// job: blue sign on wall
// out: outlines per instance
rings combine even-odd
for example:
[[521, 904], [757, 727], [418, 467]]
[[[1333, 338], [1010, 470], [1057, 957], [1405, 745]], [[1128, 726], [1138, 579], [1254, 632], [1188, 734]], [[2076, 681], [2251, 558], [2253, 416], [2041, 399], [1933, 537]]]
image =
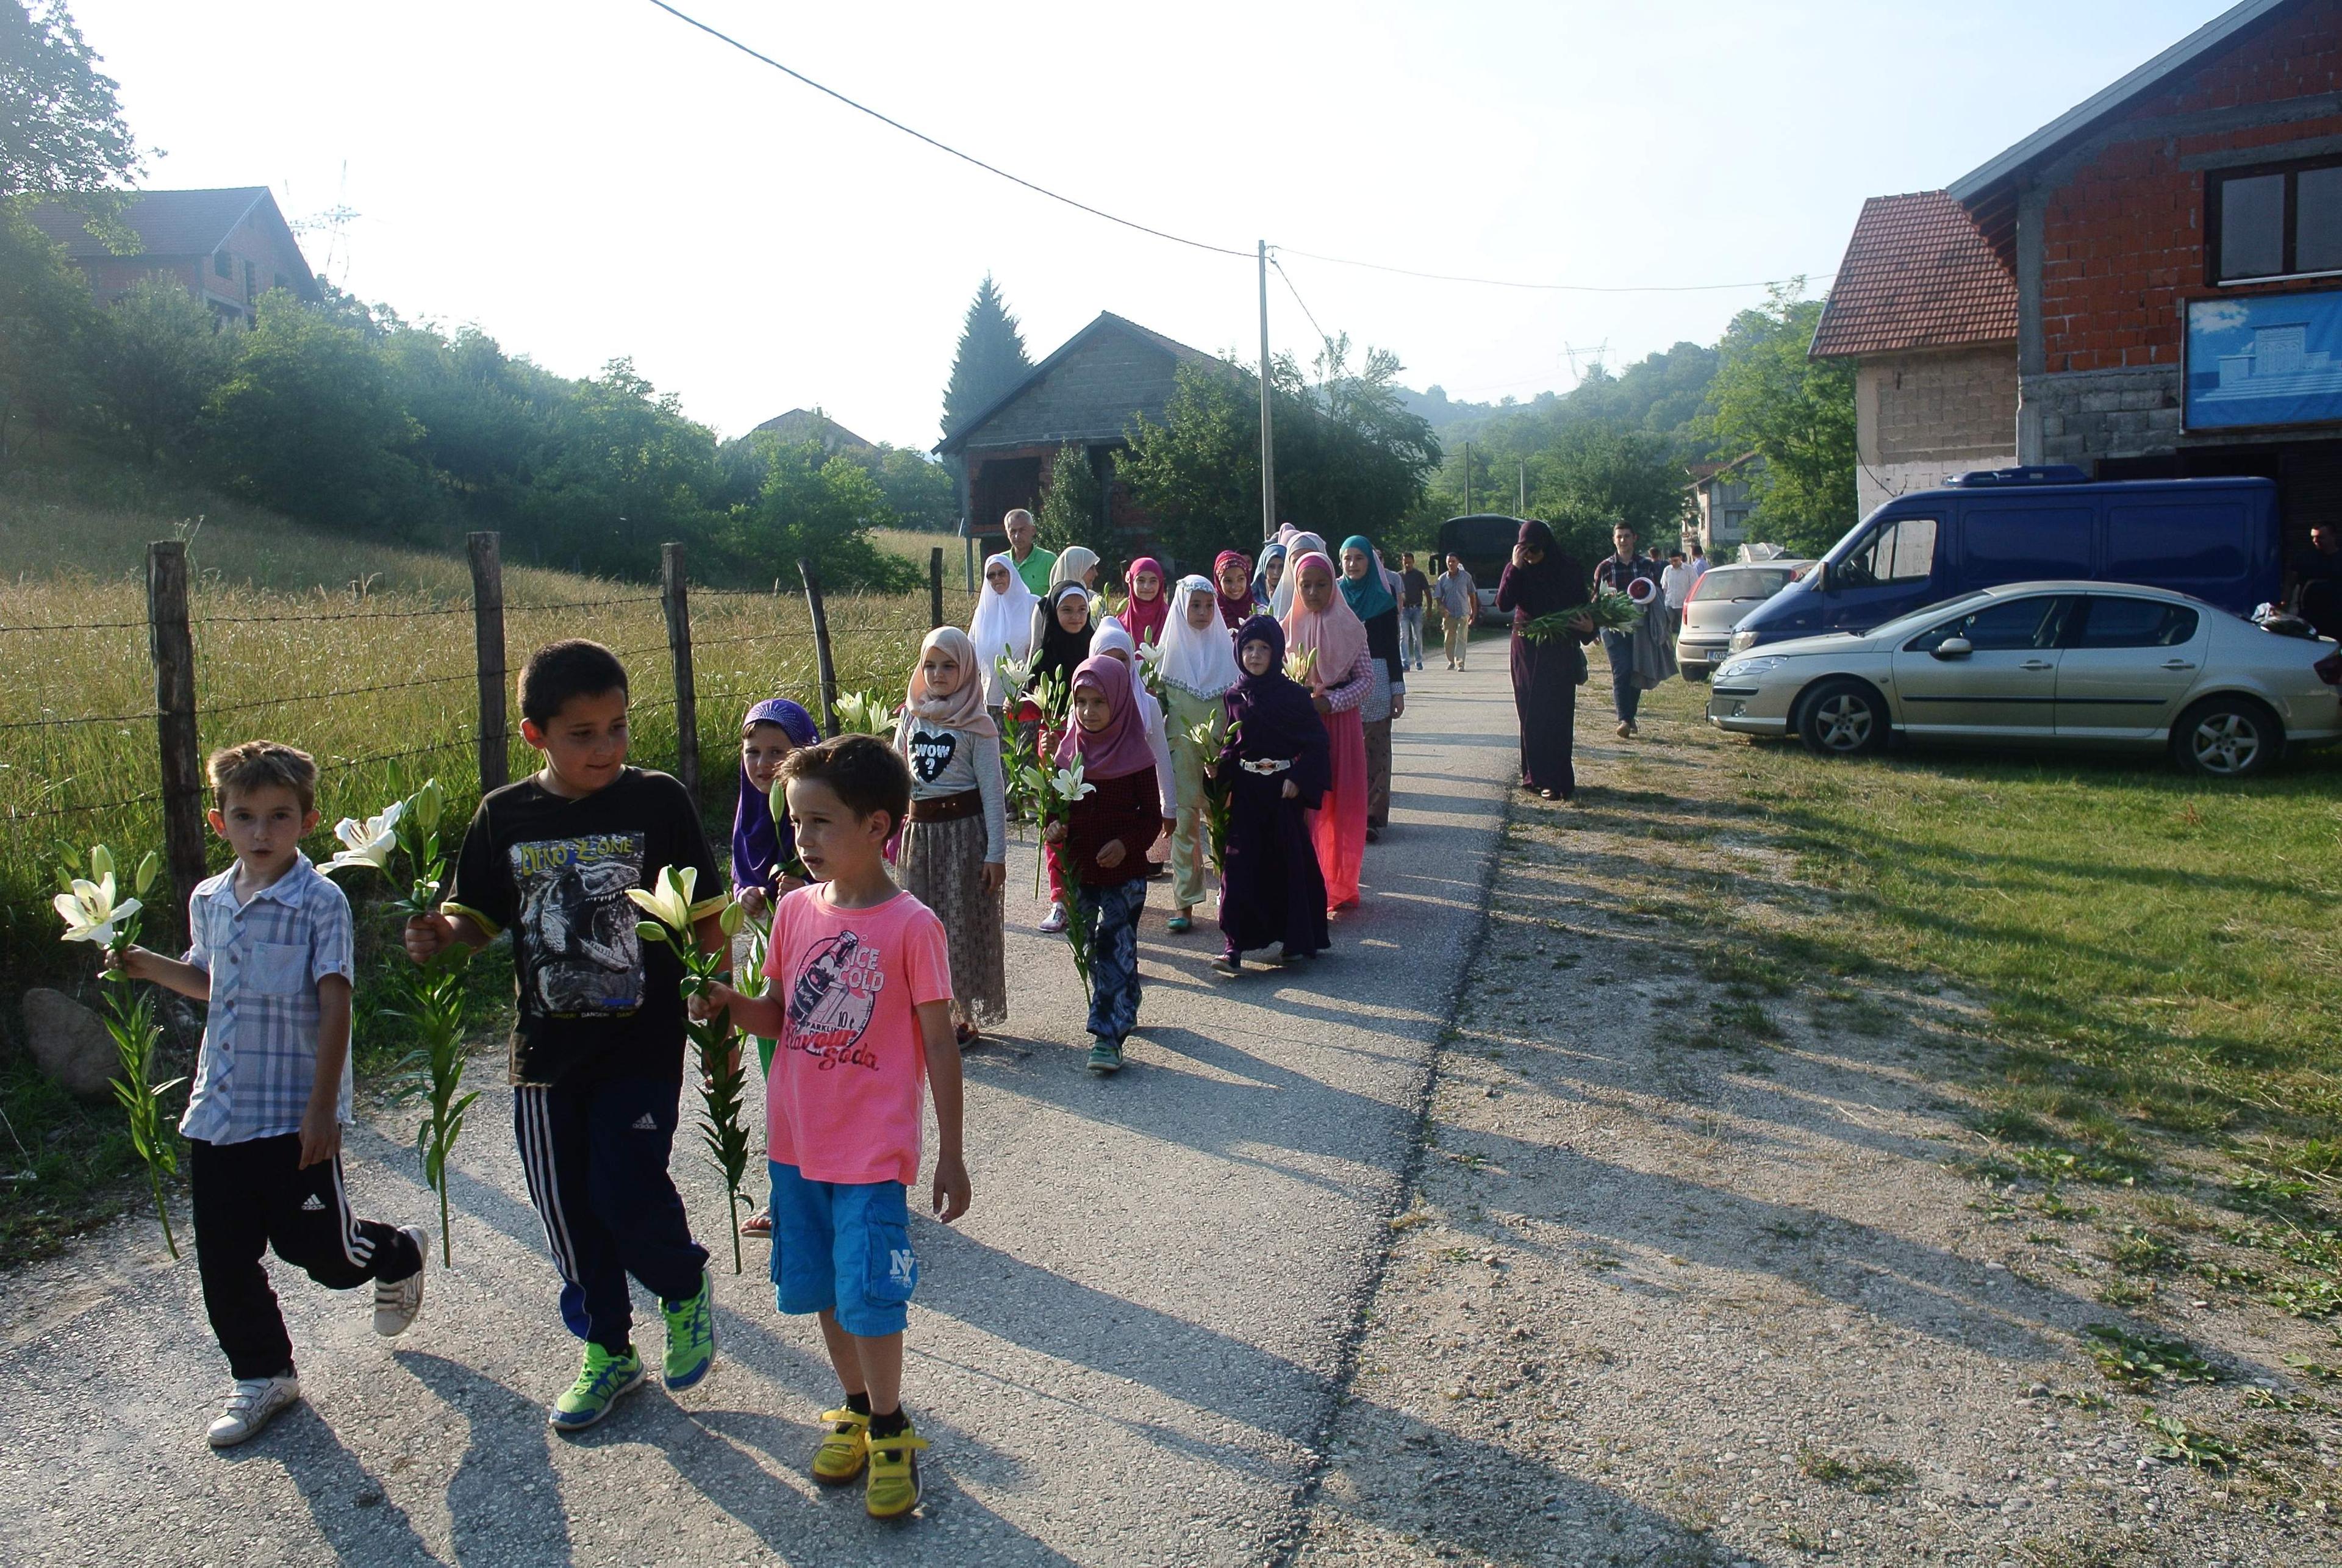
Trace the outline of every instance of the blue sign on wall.
[[2191, 431], [2342, 421], [2342, 289], [2311, 293], [2192, 300], [2187, 305], [2185, 427]]

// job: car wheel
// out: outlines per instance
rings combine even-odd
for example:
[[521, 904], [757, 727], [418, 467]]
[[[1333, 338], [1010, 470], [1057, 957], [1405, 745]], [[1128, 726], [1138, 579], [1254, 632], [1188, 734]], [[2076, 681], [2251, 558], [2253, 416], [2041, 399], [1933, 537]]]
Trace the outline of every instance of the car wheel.
[[1678, 668], [1682, 677], [1687, 682], [1696, 683], [1707, 681], [1710, 673], [1710, 666], [1703, 664], [1681, 664]]
[[2174, 758], [2184, 770], [2204, 776], [2232, 779], [2256, 776], [2272, 764], [2284, 751], [2282, 730], [2274, 714], [2261, 704], [2243, 697], [2212, 697], [2183, 713], [2171, 733]]
[[1809, 752], [1821, 756], [1849, 757], [1870, 754], [1883, 745], [1889, 725], [1884, 702], [1872, 688], [1850, 678], [1824, 682], [1800, 698], [1794, 727]]

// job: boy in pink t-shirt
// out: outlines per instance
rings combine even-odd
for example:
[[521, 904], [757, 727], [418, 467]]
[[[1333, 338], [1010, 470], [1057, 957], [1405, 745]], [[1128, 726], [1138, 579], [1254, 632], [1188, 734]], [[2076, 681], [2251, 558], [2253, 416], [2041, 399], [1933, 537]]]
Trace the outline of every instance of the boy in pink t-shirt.
[[816, 1481], [839, 1485], [867, 1471], [866, 1509], [876, 1518], [906, 1514], [920, 1500], [916, 1452], [926, 1447], [900, 1406], [904, 1330], [918, 1270], [908, 1235], [907, 1187], [916, 1180], [922, 1150], [922, 1084], [935, 1099], [940, 1145], [932, 1183], [932, 1209], [947, 1224], [967, 1210], [971, 1190], [961, 1151], [961, 1081], [946, 933], [936, 914], [889, 880], [883, 847], [907, 814], [911, 778], [894, 749], [871, 735], [847, 735], [791, 754], [781, 769], [799, 855], [816, 882], [786, 895], [776, 906], [764, 996], [754, 1000], [719, 984], [692, 1006], [703, 1017], [728, 1007], [734, 1025], [779, 1042], [766, 1083], [774, 1280], [780, 1312], [816, 1313], [846, 1399], [821, 1417], [829, 1429], [812, 1463]]

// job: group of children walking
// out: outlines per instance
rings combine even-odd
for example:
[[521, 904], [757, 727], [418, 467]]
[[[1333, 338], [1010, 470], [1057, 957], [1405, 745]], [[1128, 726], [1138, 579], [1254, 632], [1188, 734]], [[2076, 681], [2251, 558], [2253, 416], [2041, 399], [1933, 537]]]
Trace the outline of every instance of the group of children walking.
[[[938, 1127], [928, 1206], [949, 1223], [971, 1200], [961, 1142], [960, 1051], [1005, 1020], [1006, 726], [1021, 722], [1001, 681], [1003, 662], [1055, 661], [1070, 688], [1066, 713], [1039, 738], [1046, 756], [1092, 786], [1046, 834], [1060, 928], [1077, 914], [1090, 935], [1092, 1069], [1116, 1071], [1140, 1004], [1136, 934], [1158, 841], [1167, 840], [1176, 934], [1206, 898], [1209, 777], [1227, 786], [1219, 970], [1240, 974], [1245, 953], [1276, 946], [1284, 964], [1325, 951], [1329, 914], [1354, 901], [1367, 795], [1360, 706], [1386, 688], [1350, 581], [1383, 569], [1362, 538], [1354, 575], [1307, 534], [1282, 542], [1258, 578], [1237, 552], [1173, 584], [1152, 559], [1132, 563], [1128, 605], [1095, 621], [1096, 558], [1068, 549], [1046, 597], [996, 555], [971, 629], [938, 628], [920, 646], [894, 736], [822, 739], [804, 706], [775, 696], [744, 716], [729, 894], [694, 804], [675, 778], [628, 764], [628, 676], [608, 648], [579, 639], [539, 648], [518, 677], [522, 735], [543, 766], [481, 800], [434, 912], [407, 922], [402, 941], [416, 964], [511, 937], [517, 1010], [508, 1054], [517, 1153], [559, 1278], [558, 1315], [585, 1345], [576, 1376], [547, 1413], [556, 1432], [591, 1428], [651, 1376], [634, 1333], [630, 1277], [661, 1303], [664, 1386], [677, 1393], [703, 1383], [718, 1356], [711, 1276], [667, 1168], [681, 1114], [687, 1019], [721, 1014], [755, 1040], [765, 1069], [771, 1203], [742, 1229], [769, 1235], [777, 1309], [816, 1315], [841, 1391], [810, 1463], [819, 1482], [864, 1481], [868, 1513], [895, 1518], [917, 1506], [920, 1437], [901, 1404], [904, 1332], [919, 1268], [907, 1227], [928, 1099]], [[108, 962], [209, 1005], [186, 1114], [199, 1281], [234, 1385], [207, 1440], [221, 1448], [245, 1442], [301, 1397], [290, 1341], [260, 1259], [266, 1247], [333, 1290], [372, 1283], [375, 1333], [404, 1333], [421, 1311], [429, 1241], [422, 1228], [358, 1217], [338, 1157], [351, 1112], [352, 920], [346, 897], [298, 848], [317, 824], [315, 763], [294, 747], [255, 740], [210, 758], [211, 824], [236, 860], [190, 896], [190, 946], [179, 960], [133, 946]], [[680, 958], [641, 936], [629, 894], [673, 871], [692, 874], [694, 935], [710, 954], [732, 950], [722, 915], [735, 899], [770, 931], [758, 994], [719, 983], [686, 1000]]]

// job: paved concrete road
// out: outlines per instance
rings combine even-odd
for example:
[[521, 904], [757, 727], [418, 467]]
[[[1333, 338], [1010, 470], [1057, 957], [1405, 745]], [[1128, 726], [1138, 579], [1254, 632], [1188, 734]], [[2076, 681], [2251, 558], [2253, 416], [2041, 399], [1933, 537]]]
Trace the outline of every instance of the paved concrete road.
[[[718, 1274], [723, 1362], [709, 1386], [676, 1400], [652, 1387], [576, 1442], [549, 1434], [542, 1409], [573, 1374], [577, 1351], [554, 1313], [554, 1278], [513, 1151], [507, 1093], [487, 1094], [458, 1157], [455, 1268], [432, 1273], [424, 1317], [397, 1343], [372, 1338], [365, 1303], [278, 1272], [309, 1403], [245, 1449], [215, 1455], [201, 1439], [227, 1379], [203, 1321], [192, 1261], [164, 1267], [154, 1226], [127, 1223], [1, 1286], [0, 1558], [47, 1563], [1257, 1563], [1283, 1550], [1398, 1194], [1433, 1050], [1470, 942], [1516, 753], [1502, 669], [1485, 653], [1479, 671], [1421, 675], [1397, 747], [1394, 832], [1367, 854], [1367, 900], [1316, 965], [1226, 982], [1208, 973], [1216, 931], [1169, 938], [1161, 884], [1141, 934], [1146, 996], [1126, 1071], [1105, 1082], [1086, 1074], [1078, 987], [1063, 944], [1032, 935], [1031, 860], [1011, 858], [1013, 1037], [969, 1054], [968, 1144], [976, 1206], [955, 1230], [915, 1221], [924, 1277], [911, 1322], [906, 1400], [933, 1443], [924, 1520], [884, 1528], [862, 1516], [859, 1488], [824, 1493], [806, 1478], [817, 1411], [836, 1397], [813, 1323], [774, 1313], [761, 1243], [747, 1247], [746, 1275]], [[403, 1117], [388, 1116], [353, 1140], [351, 1182], [365, 1211], [404, 1220], [431, 1212]], [[696, 1222], [730, 1267], [708, 1164], [686, 1136], [675, 1158]]]

